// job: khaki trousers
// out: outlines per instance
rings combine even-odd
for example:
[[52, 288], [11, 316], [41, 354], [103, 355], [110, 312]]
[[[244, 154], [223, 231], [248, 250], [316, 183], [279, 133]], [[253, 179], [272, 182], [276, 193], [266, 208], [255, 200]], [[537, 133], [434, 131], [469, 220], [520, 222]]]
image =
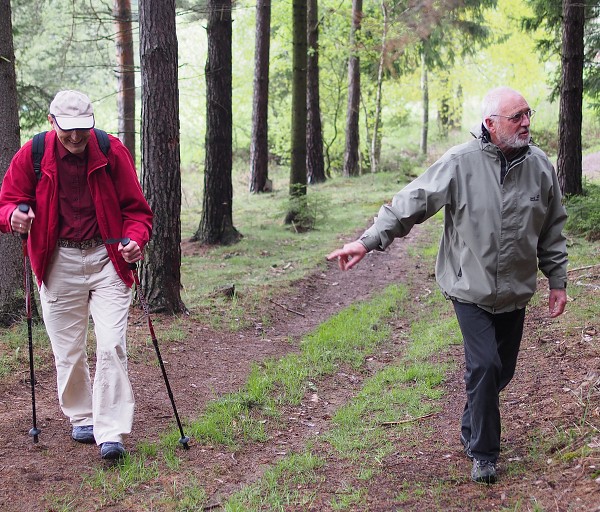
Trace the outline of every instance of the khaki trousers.
[[[134, 409], [134, 397], [127, 370], [126, 335], [129, 308], [132, 296], [131, 291], [118, 276], [108, 256], [105, 245], [90, 249], [64, 248], [57, 246], [40, 291], [40, 295], [44, 321], [51, 343], [55, 359], [59, 403], [63, 412], [70, 419], [72, 426], [93, 425], [96, 443], [113, 442], [122, 442], [123, 435], [131, 432]], [[86, 348], [89, 318], [91, 313], [96, 339], [96, 365], [92, 388]]]

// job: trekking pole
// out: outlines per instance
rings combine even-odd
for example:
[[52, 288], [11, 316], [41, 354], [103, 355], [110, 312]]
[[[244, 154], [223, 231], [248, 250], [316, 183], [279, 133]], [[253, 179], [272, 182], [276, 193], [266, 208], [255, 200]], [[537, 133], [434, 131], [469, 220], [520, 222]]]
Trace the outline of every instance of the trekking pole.
[[[183, 429], [177, 410], [173, 394], [170, 386], [165, 367], [163, 362], [151, 319], [147, 302], [140, 288], [140, 283], [137, 271], [137, 263], [129, 263], [129, 267], [132, 271], [138, 294], [144, 312], [146, 317], [151, 337], [160, 366], [168, 394], [171, 402], [175, 417], [181, 436], [179, 442], [186, 450], [189, 449], [188, 443], [190, 439], [184, 433]], [[124, 247], [130, 242], [130, 238], [122, 238], [121, 243]]]
[[[23, 232], [21, 236], [24, 261], [24, 273], [26, 306], [28, 333], [29, 364], [30, 374], [31, 393], [32, 403], [32, 427], [28, 434], [33, 437], [33, 442], [38, 443], [41, 430], [37, 428], [35, 394], [35, 380], [33, 350], [32, 331], [31, 285], [30, 272], [28, 264], [28, 250], [27, 246], [28, 234]], [[19, 204], [18, 209], [23, 213], [29, 213], [29, 206], [26, 204]]]

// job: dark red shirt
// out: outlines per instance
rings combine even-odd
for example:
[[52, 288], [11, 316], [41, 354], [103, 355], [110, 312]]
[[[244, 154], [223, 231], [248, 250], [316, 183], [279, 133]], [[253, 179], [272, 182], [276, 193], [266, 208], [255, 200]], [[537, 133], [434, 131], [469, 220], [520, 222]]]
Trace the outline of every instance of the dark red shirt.
[[87, 180], [88, 173], [87, 166], [87, 148], [83, 153], [78, 155], [70, 153], [57, 138], [55, 143], [58, 157], [57, 162], [58, 178], [59, 238], [77, 241], [88, 240], [100, 236], [95, 207]]

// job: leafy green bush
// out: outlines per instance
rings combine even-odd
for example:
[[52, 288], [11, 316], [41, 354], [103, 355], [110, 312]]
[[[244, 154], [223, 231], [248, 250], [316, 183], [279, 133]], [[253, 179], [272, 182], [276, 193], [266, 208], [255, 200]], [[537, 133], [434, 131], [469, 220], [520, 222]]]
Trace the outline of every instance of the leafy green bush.
[[558, 129], [555, 127], [537, 127], [531, 131], [534, 143], [548, 155], [556, 155], [558, 151], [558, 145], [559, 141], [558, 136]]
[[565, 205], [569, 216], [565, 227], [567, 231], [573, 234], [584, 237], [589, 241], [595, 241], [600, 240], [600, 185], [595, 183], [584, 182], [583, 189], [583, 195], [574, 196], [570, 196], [565, 199]]

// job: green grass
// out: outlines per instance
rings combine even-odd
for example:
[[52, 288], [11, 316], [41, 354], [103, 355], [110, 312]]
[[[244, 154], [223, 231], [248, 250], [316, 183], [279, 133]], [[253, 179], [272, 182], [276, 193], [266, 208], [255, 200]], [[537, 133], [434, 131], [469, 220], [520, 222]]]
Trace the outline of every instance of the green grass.
[[309, 452], [297, 454], [292, 454], [278, 462], [265, 471], [264, 475], [254, 484], [245, 487], [231, 496], [224, 505], [223, 509], [228, 512], [247, 512], [267, 510], [272, 511], [284, 511], [289, 504], [294, 504], [303, 509], [308, 509], [314, 499], [313, 495], [304, 495], [298, 490], [304, 485], [317, 482], [319, 478], [316, 470], [323, 465], [324, 461]]
[[[12, 327], [0, 330], [0, 378], [10, 375], [14, 372], [29, 366], [29, 337], [28, 328], [26, 322], [13, 325]], [[52, 362], [49, 358], [51, 355], [50, 345], [43, 324], [39, 322], [33, 322], [32, 327], [32, 340], [35, 370], [38, 370], [43, 367], [48, 367]]]
[[[183, 339], [194, 322], [233, 331], [259, 321], [268, 326], [270, 318], [258, 316], [260, 303], [324, 263], [325, 255], [366, 227], [381, 205], [407, 182], [402, 173], [381, 173], [348, 180], [339, 178], [309, 189], [309, 199], [315, 206], [317, 222], [315, 231], [297, 234], [281, 223], [287, 202], [287, 171], [274, 169], [275, 193], [250, 196], [242, 173], [236, 174], [234, 224], [245, 236], [236, 246], [211, 248], [198, 256], [185, 256], [183, 263], [183, 298], [192, 316], [164, 320], [159, 316], [152, 317], [162, 345]], [[360, 373], [366, 358], [390, 337], [389, 320], [405, 313], [411, 298], [406, 287], [393, 286], [369, 302], [352, 305], [305, 336], [287, 357], [254, 365], [245, 385], [236, 393], [229, 394], [209, 403], [203, 413], [184, 428], [195, 442], [222, 445], [231, 449], [267, 439], [271, 429], [280, 425], [282, 405], [295, 405], [309, 392], [317, 392], [321, 381], [345, 365]], [[421, 426], [417, 418], [436, 411], [443, 398], [443, 380], [448, 368], [443, 355], [448, 346], [459, 341], [458, 328], [447, 303], [436, 290], [420, 290], [420, 314], [413, 314], [406, 350], [401, 357], [364, 381], [354, 397], [334, 414], [331, 430], [321, 436], [333, 455], [351, 461], [359, 483], [341, 487], [331, 503], [332, 509], [360, 508], [368, 483], [381, 471], [380, 462], [391, 451], [393, 437]], [[149, 510], [154, 505], [171, 510], [195, 510], [207, 503], [204, 487], [189, 474], [182, 478], [172, 476], [186, 467], [179, 455], [179, 431], [172, 427], [158, 443], [139, 443], [135, 455], [113, 468], [100, 470], [84, 478], [84, 490], [92, 489], [102, 504], [128, 503], [137, 492]], [[264, 477], [230, 498], [226, 510], [283, 510], [287, 503], [307, 509], [316, 497], [298, 487], [319, 483], [324, 460], [307, 447], [304, 452], [293, 454], [266, 470]], [[0, 378], [27, 367], [27, 332], [25, 324], [2, 330], [0, 340]], [[574, 320], [561, 328], [575, 329], [600, 316], [600, 304], [589, 299], [589, 288], [572, 283], [567, 291], [573, 300], [568, 306]], [[186, 200], [182, 214], [184, 238], [192, 235], [200, 219], [200, 191], [194, 191], [193, 176], [184, 173]], [[570, 269], [597, 264], [600, 245], [569, 235]], [[556, 444], [564, 441], [564, 458], [585, 456], [573, 440], [555, 434], [545, 446], [532, 439], [532, 458], [544, 460]], [[440, 214], [423, 226], [431, 236], [431, 243], [410, 253], [432, 267], [438, 244]], [[42, 324], [36, 324], [33, 335], [37, 368], [52, 366], [51, 352]], [[55, 510], [76, 510], [82, 498], [58, 489], [45, 499]], [[424, 485], [408, 485], [398, 491], [398, 503], [428, 491]], [[232, 300], [212, 297], [212, 290], [233, 282], [239, 294]], [[148, 337], [143, 348], [130, 347], [143, 363], [156, 364]], [[584, 428], [588, 417], [577, 418], [576, 427]], [[524, 471], [517, 461], [509, 467], [514, 472]], [[143, 318], [138, 328], [147, 330]], [[444, 486], [431, 492], [444, 493]], [[585, 280], [579, 272], [574, 280]]]
[[[310, 186], [307, 197], [310, 206], [317, 210], [317, 220], [314, 231], [298, 234], [283, 223], [288, 200], [288, 170], [283, 168], [273, 168], [270, 173], [274, 183], [274, 193], [252, 194], [247, 191], [247, 184], [238, 177], [234, 181], [234, 225], [245, 237], [234, 246], [212, 248], [201, 256], [185, 256], [182, 263], [183, 299], [188, 307], [195, 309], [199, 306], [210, 307], [207, 297], [211, 291], [232, 283], [242, 296], [252, 293], [254, 300], [261, 300], [260, 293], [268, 294], [324, 264], [326, 254], [354, 236], [377, 212], [380, 206], [408, 181], [403, 175], [396, 173], [381, 173], [363, 176], [359, 180], [338, 178], [322, 184]], [[201, 211], [201, 189], [187, 198], [187, 207], [182, 213], [182, 239], [188, 240], [198, 228]], [[194, 176], [183, 173], [184, 191], [194, 188]], [[244, 298], [243, 308], [251, 308], [253, 299]], [[205, 314], [201, 308], [199, 315]]]
[[[411, 330], [409, 344], [405, 353], [398, 364], [387, 366], [365, 381], [360, 391], [335, 413], [332, 419], [332, 428], [320, 436], [321, 440], [331, 447], [333, 457], [348, 459], [356, 468], [356, 478], [367, 483], [381, 470], [381, 463], [393, 450], [393, 436], [405, 434], [415, 427], [412, 421], [438, 410], [444, 395], [442, 385], [448, 368], [446, 363], [433, 363], [429, 361], [433, 354], [442, 354], [451, 345], [460, 342], [458, 326], [449, 309], [447, 302], [438, 294], [432, 294]], [[343, 339], [352, 337], [355, 326], [348, 325], [346, 313], [351, 311], [351, 317], [357, 317], [356, 307], [352, 306], [327, 322], [333, 329], [319, 329], [318, 334], [327, 336], [318, 344], [322, 346], [326, 339], [333, 337]], [[330, 505], [332, 510], [344, 510], [354, 506], [360, 508], [368, 491], [353, 486], [347, 486], [338, 490]], [[289, 486], [289, 474], [276, 485], [286, 500], [294, 499], [289, 506], [300, 507], [310, 501], [312, 490], [308, 490], [308, 495], [296, 493], [294, 488]], [[226, 508], [226, 510], [255, 510], [256, 504], [240, 496], [247, 496], [243, 490], [235, 499], [236, 506], [244, 506], [249, 508]], [[381, 315], [395, 315], [384, 303], [376, 297], [371, 304], [377, 304]], [[274, 483], [261, 480], [250, 489], [272, 488]], [[446, 490], [444, 483], [439, 483], [437, 493], [441, 496]], [[406, 491], [413, 496], [418, 495], [419, 489], [411, 488]], [[404, 310], [404, 304], [400, 303], [395, 314]], [[399, 504], [408, 497], [400, 494], [398, 498]]]
[[157, 478], [159, 474], [158, 464], [157, 461], [151, 461], [142, 456], [128, 454], [119, 463], [108, 468], [96, 468], [94, 472], [91, 476], [84, 478], [84, 483], [96, 491], [100, 491], [106, 503], [109, 503], [121, 501], [139, 485]]
[[[367, 303], [351, 306], [326, 322], [302, 340], [298, 353], [254, 366], [244, 388], [238, 392], [229, 394], [209, 403], [204, 412], [197, 420], [186, 426], [186, 432], [200, 443], [228, 445], [233, 449], [245, 443], [266, 441], [270, 422], [276, 425], [279, 407], [283, 404], [297, 404], [314, 383], [343, 365], [359, 368], [376, 346], [386, 340], [391, 332], [385, 321], [403, 311], [402, 303], [408, 300], [407, 290], [403, 287], [391, 286]], [[125, 493], [134, 491], [137, 487], [154, 479], [154, 471], [161, 452], [171, 470], [177, 469], [178, 454], [174, 453], [180, 433], [174, 430], [165, 436], [159, 448], [145, 442], [135, 457], [127, 457], [123, 464], [112, 470], [99, 470], [86, 481], [92, 488], [99, 489], [107, 502], [122, 500]], [[319, 459], [308, 452], [305, 456], [291, 455], [291, 463], [287, 458], [259, 484], [260, 491], [252, 488], [244, 490], [243, 496], [234, 496], [227, 510], [239, 510], [237, 501], [244, 499], [248, 510], [252, 510], [253, 500], [264, 500], [276, 509], [283, 502], [307, 503], [308, 498], [293, 490], [281, 491], [282, 486], [309, 478], [298, 465], [298, 459], [312, 467]], [[429, 386], [439, 384], [443, 377], [423, 363], [390, 379], [410, 382], [412, 386], [418, 380]], [[371, 401], [376, 390], [367, 387], [362, 401]], [[190, 485], [188, 490], [191, 495], [202, 496], [202, 490], [197, 486]], [[402, 399], [413, 403], [411, 411], [422, 411], [415, 399]], [[192, 500], [185, 488], [178, 491], [180, 498]], [[438, 394], [425, 391], [418, 395], [433, 398]], [[376, 458], [384, 457], [386, 451], [376, 450]], [[401, 400], [397, 393], [389, 393], [393, 400]], [[391, 417], [381, 412], [380, 420]], [[277, 478], [283, 478], [285, 483], [277, 482]]]
[[263, 418], [277, 416], [277, 407], [283, 404], [298, 404], [314, 380], [333, 373], [342, 363], [357, 368], [363, 364], [365, 358], [376, 346], [387, 338], [390, 331], [384, 319], [401, 311], [401, 304], [408, 296], [404, 287], [390, 286], [385, 292], [370, 302], [351, 306], [324, 323], [300, 342], [299, 353], [293, 353], [278, 360], [269, 360], [262, 364], [253, 366], [246, 385], [240, 392], [230, 394], [208, 404], [203, 415], [189, 426], [190, 434], [203, 442], [215, 442], [235, 447], [237, 443], [244, 441], [260, 441], [265, 439]]

